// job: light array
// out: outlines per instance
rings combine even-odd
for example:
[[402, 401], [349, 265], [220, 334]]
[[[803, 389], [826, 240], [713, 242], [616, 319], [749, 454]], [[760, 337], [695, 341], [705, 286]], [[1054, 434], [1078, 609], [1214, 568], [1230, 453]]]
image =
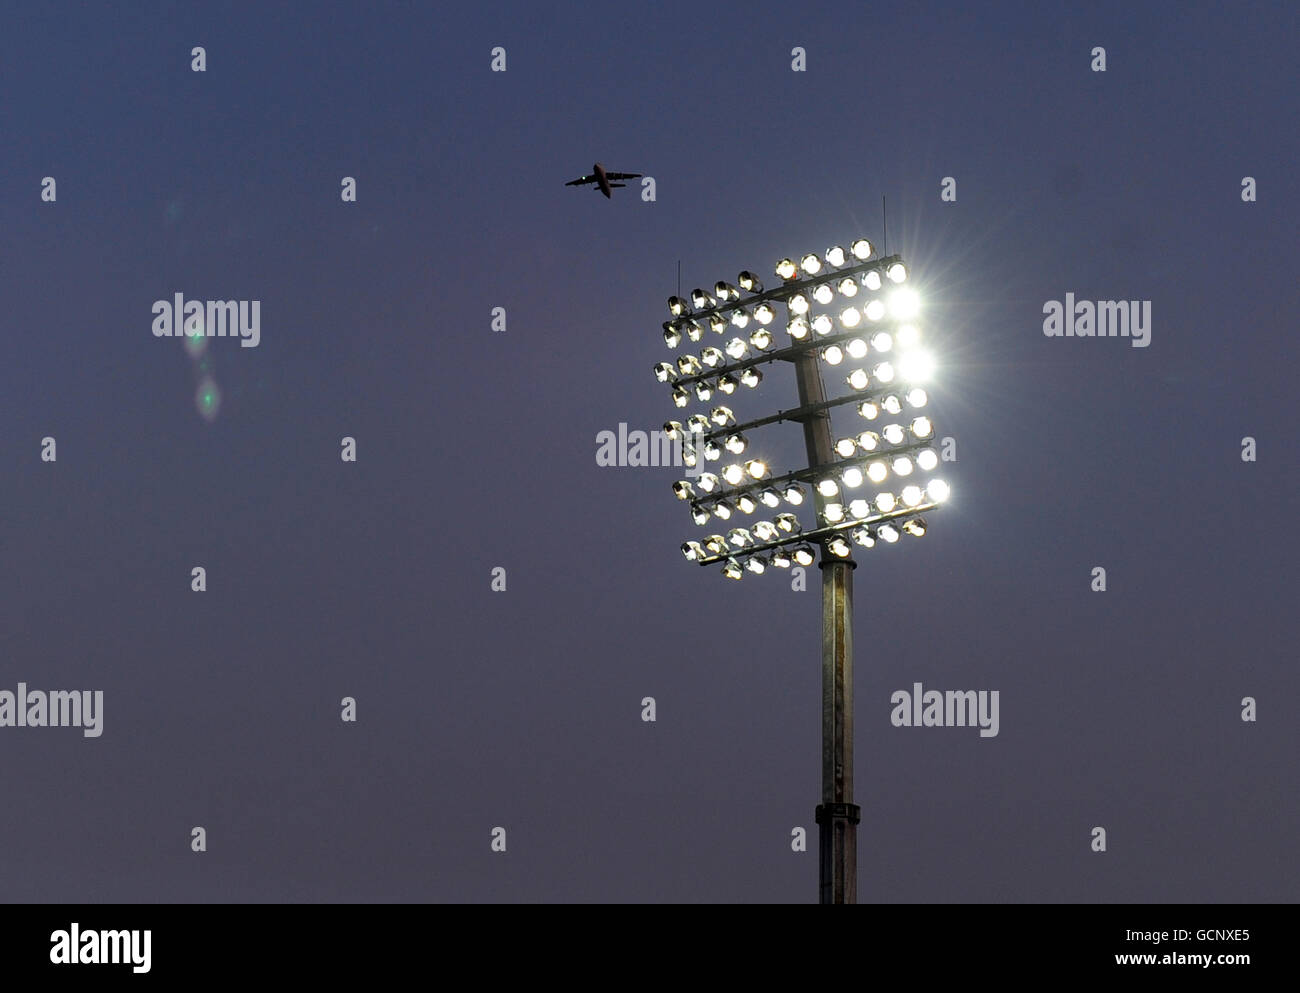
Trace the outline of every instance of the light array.
[[[667, 301], [671, 319], [663, 324], [665, 344], [680, 355], [654, 366], [657, 380], [669, 386], [673, 405], [683, 411], [697, 403], [701, 408], [664, 424], [668, 437], [681, 443], [686, 466], [717, 465], [672, 485], [677, 498], [688, 503], [695, 525], [730, 528], [681, 545], [686, 559], [703, 565], [720, 564], [727, 577], [815, 563], [818, 544], [831, 556], [847, 558], [854, 549], [894, 543], [903, 535], [922, 536], [928, 528], [923, 515], [947, 498], [948, 486], [931, 475], [939, 465], [925, 386], [935, 363], [922, 344], [919, 297], [906, 283], [909, 272], [898, 255], [879, 259], [865, 238], [849, 245], [776, 263], [777, 286], [767, 291], [753, 271], [740, 272], [735, 285], [723, 281]], [[777, 422], [806, 420], [851, 405], [857, 417], [853, 432], [835, 436], [833, 460], [775, 476], [767, 460], [752, 453], [748, 433]], [[844, 392], [812, 405], [744, 421], [732, 409], [763, 381], [762, 365], [805, 358], [813, 353], [833, 395], [835, 383]], [[816, 523], [806, 529], [796, 511], [807, 504], [816, 510]]]

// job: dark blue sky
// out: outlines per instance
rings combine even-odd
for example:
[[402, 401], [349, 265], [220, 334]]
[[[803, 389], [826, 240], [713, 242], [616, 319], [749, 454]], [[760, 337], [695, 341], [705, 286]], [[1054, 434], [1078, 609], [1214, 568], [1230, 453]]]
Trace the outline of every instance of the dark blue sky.
[[[104, 734], [0, 727], [0, 831], [5, 899], [20, 901], [815, 901], [817, 854], [789, 850], [819, 798], [819, 597], [774, 574], [734, 583], [683, 562], [677, 545], [697, 531], [669, 488], [680, 470], [595, 465], [598, 431], [657, 428], [673, 411], [650, 367], [668, 356], [659, 332], [681, 259], [684, 290], [880, 230], [880, 196], [889, 197], [889, 248], [912, 264], [942, 368], [931, 391], [938, 434], [957, 439], [951, 498], [924, 539], [861, 555], [855, 612], [860, 901], [1271, 901], [1297, 898], [1295, 583], [1296, 15], [1293, 5], [996, 5], [958, 14], [938, 5], [759, 4], [717, 7], [675, 3], [567, 10], [479, 5], [50, 6], [9, 12], [0, 45], [0, 284], [5, 322], [0, 688], [103, 689]], [[261, 300], [261, 345], [212, 339], [206, 353], [223, 401], [211, 424], [194, 409], [195, 372], [181, 342], [151, 336], [151, 304], [180, 291], [192, 298]], [[928, 688], [999, 690], [1001, 733], [891, 727], [889, 695], [918, 681]], [[1043, 302], [1075, 297], [1152, 301], [1152, 343], [1044, 337]], [[563, 187], [596, 161], [656, 178], [656, 202]], [[342, 696], [358, 699], [358, 723], [339, 721]], [[207, 828], [208, 852], [189, 851], [191, 826]], [[358, 202], [339, 202], [341, 177], [357, 178]], [[358, 463], [339, 461], [342, 436], [357, 438]], [[208, 592], [189, 591], [192, 566], [207, 567]], [[57, 437], [58, 463], [39, 461], [43, 436]], [[488, 850], [495, 825], [508, 828], [508, 853]], [[1108, 829], [1107, 853], [1088, 850], [1094, 825]], [[1258, 699], [1259, 722], [1240, 720], [1242, 696]], [[1258, 180], [1258, 203], [1241, 202], [1242, 176]], [[488, 71], [493, 46], [507, 49], [507, 72]], [[43, 176], [57, 179], [57, 203], [39, 201]], [[942, 177], [957, 179], [957, 203], [940, 202]], [[207, 72], [190, 71], [192, 46], [206, 47]], [[1245, 435], [1258, 439], [1258, 462], [1239, 459]], [[645, 695], [657, 698], [657, 723], [639, 720]], [[491, 308], [506, 307], [508, 331], [492, 333]], [[807, 72], [790, 71], [792, 47], [807, 49]], [[1088, 588], [1096, 565], [1107, 568], [1108, 592]], [[507, 568], [507, 592], [490, 591], [494, 566]], [[1107, 72], [1089, 70], [1094, 46], [1106, 48]]]

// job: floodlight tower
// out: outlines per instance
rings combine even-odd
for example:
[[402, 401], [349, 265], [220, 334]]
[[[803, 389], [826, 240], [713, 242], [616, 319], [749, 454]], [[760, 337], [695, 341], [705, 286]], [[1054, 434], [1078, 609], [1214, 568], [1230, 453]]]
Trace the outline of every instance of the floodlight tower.
[[[760, 385], [763, 366], [786, 360], [794, 366], [799, 407], [741, 422], [726, 403], [663, 425], [668, 437], [680, 443], [687, 467], [737, 457], [719, 469], [674, 483], [674, 493], [689, 504], [696, 526], [739, 518], [738, 527], [681, 545], [686, 559], [704, 565], [721, 563], [723, 575], [734, 580], [774, 568], [807, 567], [819, 559], [822, 572], [822, 801], [818, 806], [820, 903], [856, 903], [856, 829], [861, 810], [853, 801], [852, 598], [853, 548], [897, 543], [901, 532], [920, 537], [927, 529], [922, 515], [947, 498], [948, 485], [930, 475], [938, 465], [924, 384], [933, 369], [933, 358], [921, 345], [918, 296], [905, 284], [909, 272], [898, 255], [878, 259], [870, 242], [860, 238], [849, 245], [776, 263], [777, 287], [766, 291], [754, 272], [742, 271], [735, 285], [719, 280], [711, 293], [695, 288], [689, 299], [672, 296], [663, 338], [670, 349], [733, 329], [749, 333], [654, 366], [657, 380], [671, 385], [673, 404], [680, 409]], [[748, 432], [779, 422], [796, 422], [803, 427], [807, 466], [773, 477], [767, 459], [751, 454]], [[867, 428], [836, 439], [830, 412], [852, 404]], [[823, 386], [821, 365], [839, 370], [846, 362], [851, 369], [840, 380], [850, 392], [827, 399]], [[778, 344], [770, 329], [780, 305], [786, 309], [789, 344]], [[806, 504], [804, 486], [810, 487], [815, 519], [807, 529], [795, 511]]]

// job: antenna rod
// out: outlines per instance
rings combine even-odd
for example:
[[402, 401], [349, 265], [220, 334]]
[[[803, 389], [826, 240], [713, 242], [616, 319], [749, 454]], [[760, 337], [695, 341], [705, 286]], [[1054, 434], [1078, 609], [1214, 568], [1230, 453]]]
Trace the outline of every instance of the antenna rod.
[[883, 253], [888, 256], [886, 199], [882, 194], [882, 214], [883, 236]]

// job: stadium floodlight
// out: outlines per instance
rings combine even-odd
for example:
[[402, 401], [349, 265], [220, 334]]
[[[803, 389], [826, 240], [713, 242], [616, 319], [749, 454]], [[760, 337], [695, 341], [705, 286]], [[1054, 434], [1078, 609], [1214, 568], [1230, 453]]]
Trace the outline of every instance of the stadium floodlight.
[[[724, 336], [716, 343], [654, 365], [655, 375], [679, 409], [701, 402], [705, 407], [664, 424], [666, 436], [680, 445], [691, 478], [676, 481], [673, 491], [701, 528], [728, 522], [725, 532], [687, 541], [679, 547], [687, 562], [718, 569], [731, 580], [820, 564], [822, 578], [823, 756], [822, 803], [818, 806], [820, 897], [824, 903], [856, 902], [856, 826], [860, 816], [852, 794], [852, 622], [854, 554], [875, 557], [902, 536], [919, 537], [928, 534], [927, 515], [950, 497], [948, 484], [934, 474], [940, 469], [929, 397], [937, 367], [933, 353], [921, 346], [926, 318], [923, 296], [899, 255], [879, 255], [870, 240], [860, 238], [824, 250], [783, 256], [773, 269], [779, 283], [768, 291], [753, 270], [741, 271], [734, 285], [723, 280], [669, 299], [663, 340], [674, 353], [707, 331]], [[803, 435], [807, 463], [783, 473], [768, 460], [763, 427], [798, 423]], [[749, 407], [783, 362], [793, 367], [799, 406], [765, 413]], [[841, 436], [832, 433], [832, 415], [852, 418], [855, 425]], [[833, 370], [829, 397], [823, 379], [823, 367]], [[716, 472], [698, 472], [708, 462]]]

